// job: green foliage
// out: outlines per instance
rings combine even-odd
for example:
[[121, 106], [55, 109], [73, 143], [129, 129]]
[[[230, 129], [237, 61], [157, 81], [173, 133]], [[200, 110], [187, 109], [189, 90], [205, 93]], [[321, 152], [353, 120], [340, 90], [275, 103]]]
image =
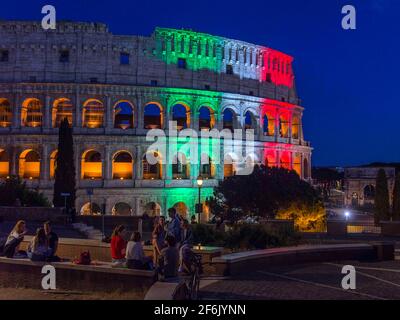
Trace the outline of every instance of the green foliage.
[[0, 184], [0, 206], [13, 206], [18, 205], [32, 207], [48, 207], [50, 206], [49, 202], [45, 196], [41, 193], [36, 190], [28, 189], [25, 182], [22, 182], [20, 178], [13, 176], [6, 180]]
[[214, 191], [214, 196], [207, 201], [213, 214], [222, 216], [226, 219], [233, 221], [237, 221], [241, 216], [250, 214], [265, 217], [274, 217], [278, 210], [288, 208], [294, 203], [300, 203], [310, 206], [319, 201], [319, 197], [317, 191], [308, 183], [300, 178], [295, 171], [276, 167], [270, 168], [263, 166], [255, 166], [252, 174], [240, 176], [240, 175], [230, 177], [221, 181]]
[[297, 234], [289, 230], [277, 232], [268, 229], [265, 225], [253, 224], [247, 224], [235, 225], [227, 232], [217, 230], [211, 226], [202, 224], [195, 225], [192, 225], [193, 235], [193, 241], [194, 245], [200, 243], [203, 245], [224, 246], [233, 250], [240, 249], [250, 250], [253, 249], [264, 249], [268, 247], [284, 246], [297, 241]]
[[388, 183], [386, 174], [384, 169], [379, 169], [376, 180], [375, 203], [375, 210], [374, 219], [376, 224], [382, 221], [386, 220], [390, 220], [390, 209], [389, 198]]
[[75, 171], [73, 147], [73, 141], [72, 130], [66, 117], [62, 122], [59, 131], [59, 137], [58, 150], [56, 160], [53, 205], [57, 207], [64, 207], [65, 203], [64, 202], [65, 200], [61, 193], [69, 193], [70, 195], [67, 199], [67, 208], [73, 208], [75, 203]]
[[393, 205], [392, 214], [393, 220], [398, 221], [400, 220], [400, 172], [396, 174], [396, 176], [395, 183], [393, 193]]

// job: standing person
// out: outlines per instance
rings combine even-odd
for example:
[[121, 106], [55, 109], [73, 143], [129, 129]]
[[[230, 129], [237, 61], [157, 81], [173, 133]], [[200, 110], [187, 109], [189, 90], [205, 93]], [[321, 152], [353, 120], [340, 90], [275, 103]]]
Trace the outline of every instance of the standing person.
[[132, 235], [127, 245], [126, 252], [126, 261], [128, 269], [135, 269], [150, 270], [154, 267], [151, 264], [151, 257], [146, 257], [144, 252], [143, 247], [141, 240], [141, 235], [139, 231], [135, 231]]
[[178, 247], [180, 246], [181, 236], [181, 227], [180, 220], [176, 212], [176, 208], [169, 208], [168, 210], [168, 214], [171, 220], [168, 224], [167, 231], [168, 235], [172, 235], [174, 237], [175, 241], [178, 245]]
[[118, 225], [114, 230], [112, 234], [110, 248], [111, 246], [111, 251], [112, 261], [116, 266], [121, 265], [125, 263], [126, 247], [127, 244], [123, 237], [123, 234], [125, 229], [124, 225]]
[[179, 260], [179, 252], [176, 246], [175, 238], [171, 235], [167, 235], [166, 239], [167, 247], [161, 250], [161, 254], [159, 258], [159, 270], [164, 277], [167, 278], [176, 277], [177, 275]]
[[[7, 257], [8, 258], [13, 258], [16, 254], [19, 255], [19, 246], [20, 244], [23, 240], [26, 233], [26, 229], [25, 228], [26, 226], [25, 221], [21, 220], [16, 223], [16, 224], [9, 235], [4, 246], [3, 253], [3, 255]], [[20, 256], [26, 256], [26, 253], [24, 254], [21, 253]]]
[[191, 218], [191, 224], [197, 224], [196, 216], [194, 215], [192, 215]]
[[29, 258], [33, 261], [47, 261], [47, 259], [50, 255], [51, 250], [48, 245], [48, 239], [45, 232], [44, 228], [38, 228], [34, 237], [31, 242], [29, 246], [28, 254]]
[[153, 256], [153, 261], [154, 265], [158, 265], [158, 259], [161, 253], [161, 251], [165, 246], [166, 231], [165, 230], [165, 216], [161, 216], [157, 218], [157, 223], [154, 227], [152, 234]]
[[193, 235], [192, 229], [187, 219], [183, 219], [181, 223], [181, 246], [179, 249], [179, 256], [180, 260], [179, 267], [179, 271], [181, 272], [184, 270], [183, 265], [184, 267], [184, 262], [188, 261], [191, 249], [192, 249]]
[[43, 227], [47, 238], [49, 249], [49, 256], [51, 257], [55, 257], [57, 252], [59, 239], [56, 233], [52, 231], [50, 221], [48, 221], [44, 223], [44, 227]]

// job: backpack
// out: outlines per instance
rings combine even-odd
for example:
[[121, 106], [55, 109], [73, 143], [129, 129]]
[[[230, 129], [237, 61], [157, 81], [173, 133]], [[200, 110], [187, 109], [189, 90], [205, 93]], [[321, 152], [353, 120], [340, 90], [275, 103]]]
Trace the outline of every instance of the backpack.
[[74, 261], [75, 264], [84, 265], [90, 265], [91, 263], [91, 258], [90, 253], [89, 251], [85, 251], [80, 254], [80, 258]]

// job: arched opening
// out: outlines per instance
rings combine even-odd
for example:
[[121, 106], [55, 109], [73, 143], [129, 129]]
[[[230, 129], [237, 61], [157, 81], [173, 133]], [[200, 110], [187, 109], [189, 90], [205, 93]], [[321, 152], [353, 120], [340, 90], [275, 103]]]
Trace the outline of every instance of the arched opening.
[[309, 179], [309, 166], [307, 158], [306, 157], [303, 161], [303, 173], [304, 179]]
[[177, 130], [180, 130], [188, 128], [190, 123], [190, 109], [186, 106], [182, 104], [177, 104], [172, 107], [172, 120], [176, 122]]
[[81, 209], [80, 212], [81, 215], [101, 215], [101, 210], [100, 206], [96, 203], [92, 202], [93, 203], [87, 202], [89, 203], [84, 204]]
[[133, 212], [132, 209], [129, 204], [122, 202], [118, 202], [120, 203], [116, 203], [112, 209], [112, 215], [115, 216], [131, 216]]
[[298, 116], [296, 114], [292, 119], [292, 138], [295, 139], [299, 139], [300, 125], [300, 121]]
[[279, 118], [279, 131], [280, 137], [285, 138], [289, 137], [288, 136], [289, 130], [289, 123], [287, 119], [283, 116], [281, 115]]
[[235, 175], [236, 171], [236, 168], [234, 163], [233, 156], [229, 154], [226, 154], [224, 157], [224, 178], [227, 178]]
[[72, 104], [70, 100], [65, 98], [60, 98], [55, 101], [53, 105], [52, 112], [52, 127], [55, 128], [59, 128], [62, 122], [66, 117], [70, 125], [70, 127], [72, 127], [73, 117], [73, 108]]
[[366, 186], [365, 186], [363, 191], [364, 199], [369, 201], [374, 200], [375, 196], [375, 187], [372, 185], [368, 185]]
[[269, 168], [278, 166], [277, 165], [277, 159], [275, 150], [267, 150], [265, 158], [265, 166], [269, 167]]
[[112, 165], [112, 175], [113, 179], [118, 179], [122, 180], [127, 179], [132, 179], [133, 175], [133, 159], [131, 155], [127, 152], [126, 151], [122, 151], [114, 155]]
[[255, 131], [257, 127], [257, 122], [255, 117], [253, 113], [249, 111], [248, 110], [245, 114], [245, 120], [244, 124], [245, 130], [253, 129]]
[[19, 160], [19, 175], [21, 178], [33, 180], [31, 179], [39, 179], [40, 177], [40, 161], [41, 161], [39, 153], [35, 151], [30, 149], [31, 150], [26, 150], [21, 153]]
[[157, 152], [148, 151], [144, 156], [142, 161], [143, 175], [143, 179], [146, 180], [158, 180], [162, 178], [162, 168], [161, 155]]
[[146, 204], [144, 208], [144, 214], [146, 214], [151, 217], [158, 216], [162, 215], [161, 214], [161, 207], [158, 203], [154, 202], [150, 202]]
[[175, 155], [173, 160], [172, 167], [172, 175], [173, 179], [189, 179], [190, 177], [190, 166], [188, 161], [186, 157], [183, 153], [177, 153], [179, 154]]
[[202, 106], [199, 110], [199, 129], [202, 130], [211, 130], [215, 125], [215, 116], [214, 112], [211, 108], [206, 106]]
[[84, 153], [82, 157], [81, 174], [81, 178], [84, 179], [102, 179], [102, 163], [101, 154], [98, 152], [94, 150], [89, 150]]
[[50, 158], [50, 175], [49, 173], [50, 179], [54, 179], [55, 177], [56, 164], [57, 150], [55, 150], [51, 153]]
[[40, 100], [32, 98], [25, 100], [22, 105], [21, 114], [21, 125], [24, 127], [38, 127], [42, 126], [42, 105], [40, 101]]
[[200, 175], [205, 179], [210, 179], [214, 178], [215, 174], [215, 166], [211, 158], [207, 155], [202, 153], [201, 158], [200, 171]]
[[0, 99], [0, 127], [6, 128], [4, 127], [10, 127], [12, 123], [12, 113], [11, 106], [8, 100], [6, 99]]
[[5, 150], [1, 150], [0, 148], [0, 178], [5, 178], [9, 177], [9, 158], [8, 154]]
[[189, 212], [187, 207], [185, 203], [183, 202], [177, 202], [173, 207], [175, 208], [178, 215], [184, 218], [188, 218], [188, 214]]
[[301, 154], [297, 153], [294, 154], [293, 163], [293, 170], [295, 170], [297, 174], [301, 177]]
[[274, 136], [275, 134], [275, 120], [273, 116], [268, 114], [264, 114], [263, 119], [263, 132], [264, 136]]
[[154, 103], [150, 103], [145, 106], [144, 111], [144, 128], [147, 129], [161, 129], [163, 126], [163, 120], [162, 107], [158, 104]]
[[280, 167], [289, 170], [291, 170], [290, 155], [288, 152], [283, 152], [280, 157]]
[[119, 101], [114, 107], [114, 128], [124, 129], [123, 130], [134, 127], [134, 116], [133, 107], [129, 102], [125, 101]]
[[104, 117], [104, 107], [102, 102], [98, 100], [94, 99], [89, 99], [84, 103], [83, 110], [83, 127], [90, 128], [99, 128], [103, 127]]
[[234, 123], [235, 117], [234, 112], [230, 109], [228, 108], [223, 111], [223, 129], [227, 129], [233, 132], [234, 128]]

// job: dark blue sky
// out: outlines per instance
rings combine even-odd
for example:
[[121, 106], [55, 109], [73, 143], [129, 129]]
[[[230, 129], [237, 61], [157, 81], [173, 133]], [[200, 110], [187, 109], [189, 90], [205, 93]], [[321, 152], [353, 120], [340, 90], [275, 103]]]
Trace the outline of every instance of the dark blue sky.
[[[303, 122], [306, 139], [310, 140], [314, 148], [313, 165], [352, 165], [378, 161], [400, 161], [400, 141], [399, 137], [400, 119], [399, 83], [400, 65], [400, 0], [274, 0], [228, 1], [224, 0], [180, 1], [141, 1], [125, 0], [101, 1], [97, 0], [57, 1], [16, 0], [2, 3], [0, 19], [42, 20], [41, 7], [46, 4], [53, 4], [57, 10], [57, 18], [65, 20], [94, 21], [107, 23], [113, 33], [150, 35], [155, 26], [179, 28], [186, 28], [269, 46], [294, 56], [297, 88], [303, 105], [306, 109]], [[341, 27], [341, 7], [346, 4], [353, 4], [357, 10], [357, 31], [344, 31]]]

